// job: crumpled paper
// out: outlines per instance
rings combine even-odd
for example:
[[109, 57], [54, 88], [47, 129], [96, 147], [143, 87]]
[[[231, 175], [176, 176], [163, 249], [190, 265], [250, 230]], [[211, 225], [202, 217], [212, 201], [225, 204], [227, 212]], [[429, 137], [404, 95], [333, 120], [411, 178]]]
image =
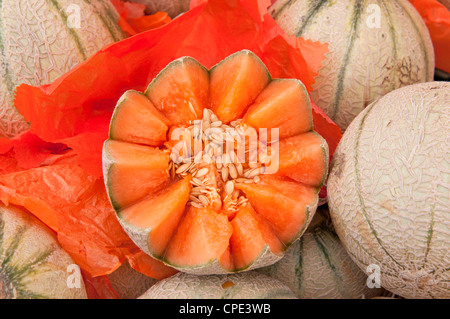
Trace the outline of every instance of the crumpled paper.
[[412, 4], [419, 12], [428, 28], [434, 47], [436, 68], [450, 73], [450, 11], [442, 4], [435, 0], [409, 0]]

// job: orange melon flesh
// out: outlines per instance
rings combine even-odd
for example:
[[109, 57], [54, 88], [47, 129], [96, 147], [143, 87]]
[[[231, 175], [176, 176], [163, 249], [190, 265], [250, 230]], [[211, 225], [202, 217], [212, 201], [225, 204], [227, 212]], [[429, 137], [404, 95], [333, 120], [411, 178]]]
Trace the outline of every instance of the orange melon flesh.
[[187, 201], [188, 201], [191, 188], [190, 183], [191, 178], [189, 175], [183, 179], [154, 194], [151, 194], [141, 201], [118, 212], [127, 223], [142, 229], [151, 229], [148, 240], [149, 246], [149, 250], [156, 256], [161, 256], [165, 250], [169, 241], [178, 225], [183, 215]]
[[104, 153], [108, 160], [104, 163], [109, 163], [105, 168], [105, 180], [108, 186], [109, 195], [114, 206], [117, 210], [141, 199], [150, 193], [162, 187], [163, 184], [168, 181], [169, 177], [168, 171], [169, 157], [167, 153], [157, 148], [141, 145], [112, 140], [107, 140], [104, 144]]
[[170, 63], [149, 85], [147, 89], [146, 94], [160, 112], [170, 121], [172, 125], [180, 125], [196, 119], [201, 118], [203, 110], [208, 105], [209, 93], [209, 71], [191, 57], [184, 57]]
[[241, 51], [230, 56], [211, 69], [210, 74], [210, 107], [222, 122], [226, 123], [239, 118], [244, 114], [246, 110], [254, 101], [260, 93], [268, 84], [270, 80], [270, 76], [266, 68], [260, 59], [252, 53]]
[[320, 135], [312, 131], [307, 133], [288, 138], [280, 141], [279, 146], [279, 165], [277, 175], [281, 175], [286, 176], [298, 182], [320, 188], [326, 175], [328, 163], [327, 153], [325, 148], [326, 143]]
[[304, 185], [285, 178], [268, 175], [262, 175], [260, 182], [252, 184], [240, 183], [236, 183], [236, 188], [242, 190], [257, 213], [270, 224], [276, 236], [287, 246], [298, 237], [300, 231], [304, 228], [309, 213], [307, 205], [314, 206], [317, 199], [317, 189], [313, 187]]
[[280, 254], [282, 251], [284, 246], [275, 235], [269, 225], [260, 217], [256, 213], [251, 206], [248, 204], [241, 207], [231, 222], [233, 229], [233, 233], [230, 239], [230, 243], [235, 269], [244, 269], [257, 259], [267, 244], [274, 254]]
[[247, 111], [243, 119], [244, 123], [257, 129], [262, 128], [279, 128], [279, 139], [296, 135], [307, 132], [313, 129], [310, 100], [306, 90], [300, 81], [293, 79], [275, 79], [265, 88], [257, 98], [255, 102]]
[[124, 141], [126, 142], [156, 146], [162, 145], [165, 141], [169, 121], [161, 114], [144, 94], [139, 92], [130, 90], [125, 93], [118, 102], [111, 120], [109, 135], [111, 139]]
[[221, 266], [226, 270], [230, 271], [234, 271], [235, 269], [235, 267], [232, 253], [231, 252], [230, 245], [228, 245], [228, 246], [224, 253], [218, 259]]
[[168, 263], [175, 266], [192, 267], [204, 265], [217, 259], [218, 261], [225, 254], [228, 248], [230, 238], [233, 230], [226, 215], [217, 213], [218, 212], [208, 207], [202, 208], [197, 208], [190, 205], [184, 218], [177, 229], [167, 248], [164, 259]]

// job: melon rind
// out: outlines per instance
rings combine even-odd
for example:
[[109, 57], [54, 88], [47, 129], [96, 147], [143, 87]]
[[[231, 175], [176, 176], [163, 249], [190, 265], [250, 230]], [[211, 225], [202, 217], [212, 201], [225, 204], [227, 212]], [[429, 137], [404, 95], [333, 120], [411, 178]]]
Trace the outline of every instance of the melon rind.
[[[29, 213], [17, 207], [12, 206], [6, 207], [0, 205], [0, 299], [86, 299], [87, 295], [81, 274], [76, 278], [75, 267], [68, 266], [76, 266], [69, 254], [61, 248], [54, 234], [42, 223]], [[74, 286], [68, 285], [73, 282]], [[80, 286], [76, 287], [78, 281]]]
[[74, 67], [88, 58], [106, 45], [125, 38], [124, 34], [118, 24], [119, 16], [117, 12], [110, 2], [106, 0], [94, 0], [90, 1], [78, 0], [64, 1], [60, 0], [52, 1], [30, 0], [2, 0], [0, 6], [0, 137], [12, 137], [28, 129], [29, 125], [14, 106], [14, 94], [16, 87], [23, 83], [35, 86], [50, 83]]
[[183, 273], [179, 273], [160, 281], [154, 285], [138, 299], [297, 299], [293, 292], [283, 283], [268, 276], [253, 271], [243, 273], [218, 276], [220, 275], [199, 276]]
[[371, 298], [381, 294], [382, 289], [367, 287], [367, 277], [352, 260], [345, 250], [328, 220], [317, 222], [322, 217], [322, 213], [316, 213], [312, 222], [303, 236], [287, 249], [285, 256], [279, 261], [271, 266], [258, 269], [257, 271], [270, 276], [284, 283], [301, 299], [352, 299]]
[[344, 131], [355, 116], [376, 99], [397, 88], [416, 83], [432, 81], [434, 73], [434, 50], [428, 30], [420, 15], [407, 0], [387, 1], [366, 1], [360, 0], [338, 1], [327, 0], [313, 1], [291, 0], [277, 0], [268, 11], [287, 34], [328, 44], [329, 50], [315, 79], [310, 98]]
[[450, 84], [446, 82], [431, 82], [408, 86], [391, 92], [369, 106], [353, 121], [345, 133], [334, 156], [327, 185], [330, 212], [336, 231], [344, 246], [358, 266], [370, 276], [378, 266], [381, 273], [381, 287], [406, 298], [450, 298], [450, 253], [450, 212], [449, 208], [450, 170], [450, 104]]

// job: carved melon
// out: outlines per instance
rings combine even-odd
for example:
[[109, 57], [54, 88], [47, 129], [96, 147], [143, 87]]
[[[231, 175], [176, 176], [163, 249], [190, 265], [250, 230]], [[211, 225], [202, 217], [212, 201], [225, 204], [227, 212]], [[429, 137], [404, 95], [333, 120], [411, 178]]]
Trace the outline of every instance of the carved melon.
[[8, 207], [0, 206], [0, 299], [85, 299], [87, 296], [79, 269], [68, 254], [61, 248], [54, 235], [47, 227], [27, 212], [15, 207]]
[[286, 255], [278, 262], [270, 266], [261, 268], [256, 270], [283, 282], [301, 299], [350, 299], [371, 298], [382, 294], [382, 289], [367, 286], [367, 277], [352, 260], [345, 250], [334, 230], [328, 215], [327, 207], [321, 207], [316, 213], [305, 234], [287, 250]]
[[414, 83], [432, 81], [434, 72], [434, 51], [428, 30], [417, 11], [407, 0], [381, 1], [350, 0], [346, 1], [319, 0], [315, 1], [291, 0], [277, 0], [270, 9], [271, 14], [279, 25], [289, 34], [327, 43], [329, 44], [329, 52], [316, 79], [311, 96], [314, 102], [344, 130], [356, 115], [377, 98], [397, 88]]
[[284, 284], [277, 280], [263, 274], [253, 271], [250, 271], [241, 273], [225, 275], [206, 275], [200, 276], [184, 273], [178, 273], [155, 284], [149, 290], [139, 297], [139, 299], [297, 299], [294, 293]]
[[450, 298], [450, 208], [450, 129], [450, 82], [431, 82], [408, 86], [391, 92], [369, 106], [355, 118], [345, 133], [334, 155], [327, 188], [330, 213], [336, 231], [344, 246], [358, 266], [368, 274], [376, 276], [379, 269], [381, 287], [405, 298]]
[[14, 107], [14, 94], [16, 87], [22, 83], [33, 85], [40, 85], [50, 83], [76, 65], [85, 60], [104, 46], [113, 42], [123, 39], [124, 35], [117, 23], [118, 15], [114, 8], [108, 0], [75, 0], [67, 1], [57, 0], [53, 1], [31, 0], [2, 0], [0, 4], [0, 137], [12, 137], [28, 129], [29, 125]]

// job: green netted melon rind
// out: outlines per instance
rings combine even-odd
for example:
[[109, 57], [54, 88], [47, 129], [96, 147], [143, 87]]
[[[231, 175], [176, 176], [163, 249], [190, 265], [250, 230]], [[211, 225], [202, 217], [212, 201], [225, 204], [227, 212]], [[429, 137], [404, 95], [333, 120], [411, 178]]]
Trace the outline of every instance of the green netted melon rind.
[[324, 0], [313, 1], [291, 0], [279, 0], [274, 3], [269, 12], [279, 25], [287, 34], [328, 44], [329, 51], [315, 79], [311, 98], [340, 127], [345, 130], [354, 117], [373, 101], [394, 89], [416, 83], [432, 81], [434, 73], [434, 50], [428, 30], [420, 15], [407, 0], [385, 1], [376, 1], [352, 0], [346, 1]]
[[450, 242], [450, 202], [450, 132], [448, 128], [450, 119], [450, 84], [446, 82], [429, 82], [405, 87], [391, 92], [369, 106], [353, 121], [345, 133], [334, 155], [327, 186], [329, 208], [335, 229], [347, 251], [360, 268], [368, 274], [372, 274], [379, 266], [381, 285], [386, 289], [405, 298], [450, 298], [449, 248]]
[[16, 207], [8, 207], [0, 206], [0, 299], [83, 299], [87, 297], [82, 277], [70, 256], [61, 248], [55, 236], [48, 228], [29, 213]]
[[297, 299], [294, 293], [284, 284], [277, 280], [265, 275], [252, 271], [237, 274], [225, 275], [216, 275], [200, 276], [184, 273], [180, 273], [160, 281], [154, 285], [138, 299]]

